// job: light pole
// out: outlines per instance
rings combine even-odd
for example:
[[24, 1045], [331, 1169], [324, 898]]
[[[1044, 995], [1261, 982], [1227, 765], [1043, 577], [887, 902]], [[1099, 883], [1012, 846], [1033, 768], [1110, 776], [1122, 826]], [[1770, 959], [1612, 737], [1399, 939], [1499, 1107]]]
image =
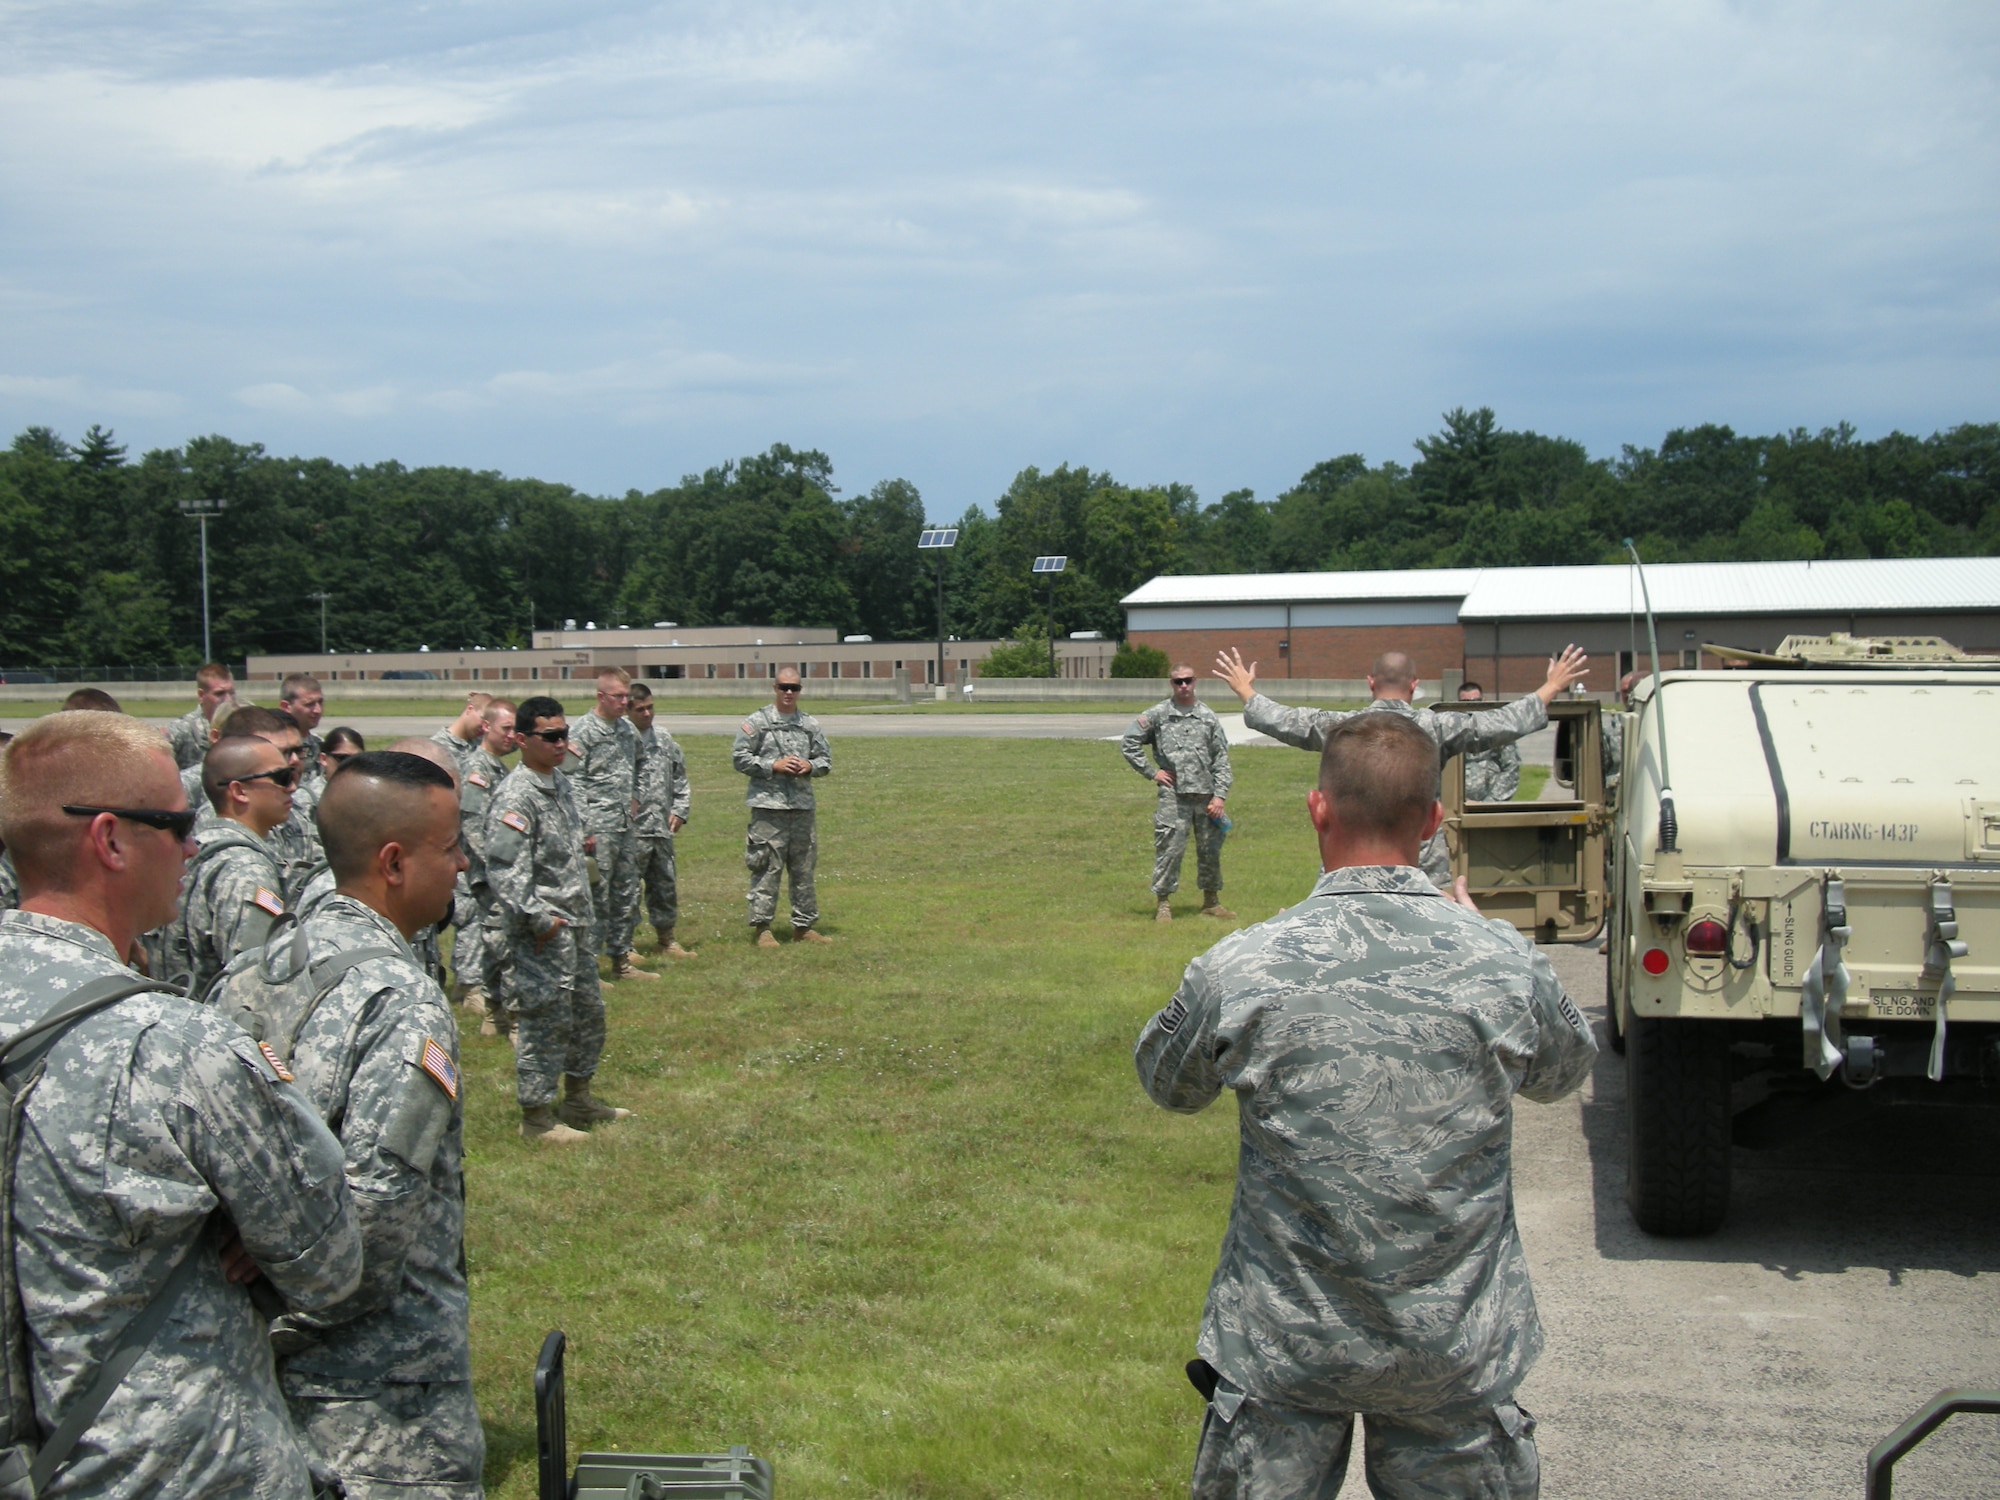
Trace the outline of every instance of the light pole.
[[1047, 623], [1049, 634], [1050, 678], [1056, 677], [1055, 637], [1056, 633], [1053, 611], [1053, 590], [1056, 575], [1066, 571], [1067, 555], [1037, 557], [1033, 563], [1033, 573], [1047, 576]]
[[945, 632], [944, 613], [944, 551], [954, 547], [959, 533], [957, 528], [926, 528], [921, 531], [918, 543], [918, 549], [936, 551], [938, 646], [936, 685], [941, 689], [945, 680], [944, 657]]
[[200, 527], [200, 540], [204, 647], [203, 658], [205, 663], [214, 660], [211, 636], [209, 574], [207, 538], [207, 525], [210, 518], [226, 510], [226, 502], [220, 498], [181, 499], [177, 504], [180, 511], [197, 519]]
[[306, 595], [308, 599], [317, 600], [320, 605], [321, 623], [321, 652], [323, 656], [328, 654], [327, 617], [327, 604], [331, 596], [328, 592], [321, 591]]

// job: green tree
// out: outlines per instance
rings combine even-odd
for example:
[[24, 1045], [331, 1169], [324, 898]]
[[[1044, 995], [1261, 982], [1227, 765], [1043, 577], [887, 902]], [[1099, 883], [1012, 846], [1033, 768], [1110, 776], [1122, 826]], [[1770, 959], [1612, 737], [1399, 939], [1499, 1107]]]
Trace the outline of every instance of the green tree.
[[1130, 679], [1157, 679], [1169, 675], [1171, 665], [1165, 652], [1154, 647], [1124, 643], [1115, 652], [1109, 669], [1111, 678]]

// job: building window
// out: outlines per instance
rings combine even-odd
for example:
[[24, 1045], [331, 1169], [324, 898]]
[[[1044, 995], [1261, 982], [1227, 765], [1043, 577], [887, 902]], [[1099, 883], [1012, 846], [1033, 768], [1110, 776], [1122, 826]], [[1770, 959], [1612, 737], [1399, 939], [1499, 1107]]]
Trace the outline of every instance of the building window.
[[1685, 670], [1697, 670], [1700, 666], [1700, 649], [1689, 649], [1682, 652], [1682, 665]]
[[539, 680], [539, 667], [531, 667], [529, 670], [530, 680]]
[[872, 660], [870, 661], [863, 661], [861, 665], [861, 674], [864, 679], [872, 678]]
[[706, 679], [713, 680], [716, 676], [716, 667], [714, 663], [710, 663], [706, 665]]
[[736, 675], [739, 680], [747, 677], [747, 664], [740, 662], [736, 664]]

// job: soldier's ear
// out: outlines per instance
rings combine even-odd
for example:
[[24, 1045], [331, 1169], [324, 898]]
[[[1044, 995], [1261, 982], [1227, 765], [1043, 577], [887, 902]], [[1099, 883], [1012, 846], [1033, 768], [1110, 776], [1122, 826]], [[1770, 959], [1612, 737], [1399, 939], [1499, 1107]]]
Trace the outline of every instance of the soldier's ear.
[[1419, 845], [1426, 844], [1437, 832], [1445, 816], [1445, 811], [1441, 801], [1434, 801], [1426, 817]]

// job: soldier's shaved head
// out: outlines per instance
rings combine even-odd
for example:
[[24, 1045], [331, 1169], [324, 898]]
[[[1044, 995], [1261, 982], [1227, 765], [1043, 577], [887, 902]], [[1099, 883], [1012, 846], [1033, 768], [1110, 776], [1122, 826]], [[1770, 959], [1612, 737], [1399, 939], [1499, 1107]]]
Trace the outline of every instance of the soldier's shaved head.
[[385, 748], [387, 752], [418, 756], [427, 760], [445, 772], [455, 789], [459, 781], [457, 764], [447, 749], [428, 737], [413, 736], [397, 740]]
[[1391, 650], [1380, 653], [1372, 665], [1369, 674], [1371, 681], [1378, 687], [1386, 686], [1407, 688], [1414, 686], [1417, 680], [1417, 669], [1413, 659], [1404, 652]]
[[1318, 789], [1336, 811], [1343, 825], [1353, 833], [1388, 837], [1419, 836], [1440, 791], [1440, 758], [1437, 744], [1402, 713], [1368, 712], [1343, 721], [1328, 732], [1321, 756]]
[[225, 736], [214, 744], [202, 765], [201, 782], [205, 796], [216, 811], [222, 811], [227, 801], [227, 788], [230, 783], [286, 764], [284, 755], [267, 740], [257, 735], [238, 734]]
[[0, 834], [25, 884], [61, 889], [67, 872], [64, 867], [87, 820], [63, 813], [65, 805], [181, 810], [186, 804], [169, 746], [159, 732], [127, 716], [71, 709], [40, 718], [0, 749]]
[[[321, 840], [336, 882], [358, 880], [372, 870], [378, 851], [389, 843], [411, 844], [430, 819], [434, 791], [455, 795], [455, 782], [449, 771], [427, 755], [409, 749], [393, 748], [353, 755], [328, 782], [315, 815]], [[428, 741], [418, 741], [436, 751], [442, 749]]]
[[493, 697], [484, 707], [482, 711], [482, 720], [489, 723], [501, 712], [513, 713], [515, 706], [513, 701], [503, 697]]
[[287, 715], [282, 715], [277, 711], [253, 705], [246, 705], [234, 709], [221, 720], [217, 738], [227, 737], [277, 734], [288, 728], [296, 728], [296, 723]]

